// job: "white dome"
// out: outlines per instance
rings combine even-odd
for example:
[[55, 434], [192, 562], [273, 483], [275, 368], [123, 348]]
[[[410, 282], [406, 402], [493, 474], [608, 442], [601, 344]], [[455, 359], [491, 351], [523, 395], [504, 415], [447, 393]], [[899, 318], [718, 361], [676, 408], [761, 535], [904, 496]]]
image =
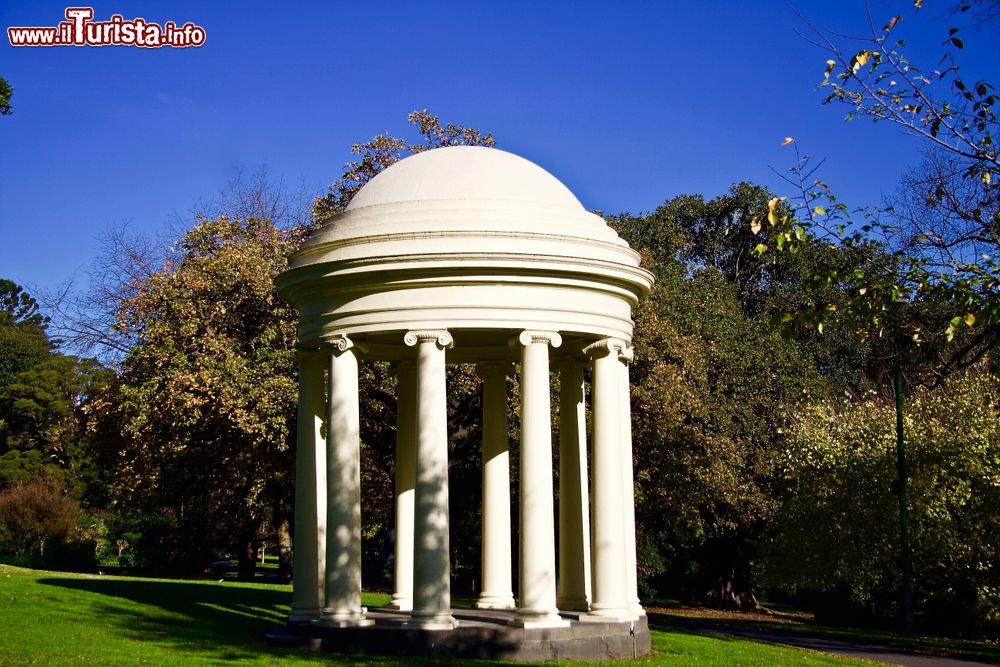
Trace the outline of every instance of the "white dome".
[[583, 208], [578, 199], [557, 179], [545, 170], [524, 158], [498, 149], [472, 146], [455, 146], [424, 151], [398, 162], [376, 176], [358, 192], [347, 208], [353, 210], [368, 206], [416, 201], [443, 200], [499, 200], [510, 199], [578, 210]]
[[308, 345], [339, 335], [361, 336], [372, 358], [393, 359], [405, 353], [400, 332], [424, 329], [448, 329], [457, 337], [452, 359], [483, 357], [488, 346], [493, 359], [512, 353], [506, 345], [511, 333], [529, 329], [556, 331], [573, 344], [600, 337], [631, 338], [631, 309], [650, 288], [653, 277], [639, 266], [639, 257], [601, 217], [587, 211], [568, 189], [544, 169], [511, 153], [485, 147], [449, 147], [425, 151], [395, 163], [364, 185], [346, 209], [330, 218], [292, 255], [289, 269], [278, 280], [281, 291], [300, 311], [299, 340]]

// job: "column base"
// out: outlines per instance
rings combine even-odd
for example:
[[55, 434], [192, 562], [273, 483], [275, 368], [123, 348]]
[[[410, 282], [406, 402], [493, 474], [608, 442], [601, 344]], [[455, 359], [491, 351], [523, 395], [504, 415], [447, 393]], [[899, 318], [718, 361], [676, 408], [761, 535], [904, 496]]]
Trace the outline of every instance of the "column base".
[[479, 609], [511, 609], [516, 608], [516, 604], [511, 592], [505, 595], [499, 594], [482, 593], [474, 605]]
[[561, 617], [557, 612], [539, 612], [535, 611], [519, 610], [517, 614], [508, 624], [509, 626], [528, 629], [539, 628], [551, 628], [570, 627], [570, 621]]
[[383, 608], [401, 611], [411, 611], [413, 607], [413, 603], [412, 598], [404, 598], [402, 597], [398, 598], [394, 597], [390, 602], [383, 606]]
[[288, 624], [303, 624], [310, 623], [322, 617], [322, 607], [315, 605], [297, 605], [293, 603], [287, 617]]
[[367, 618], [366, 617], [367, 608], [361, 608], [361, 611], [349, 610], [343, 610], [323, 609], [322, 616], [318, 619], [312, 622], [313, 625], [321, 627], [339, 628], [352, 627], [364, 627], [374, 625], [375, 621]]
[[587, 614], [581, 614], [578, 620], [581, 622], [598, 623], [618, 623], [638, 621], [639, 615], [627, 607], [617, 607], [619, 608], [593, 609]]
[[449, 612], [418, 612], [412, 613], [410, 619], [403, 624], [403, 627], [425, 630], [451, 630], [458, 627], [459, 623]]
[[557, 606], [560, 611], [565, 611], [588, 612], [590, 608], [589, 601], [586, 597], [566, 597], [564, 598], [557, 598]]

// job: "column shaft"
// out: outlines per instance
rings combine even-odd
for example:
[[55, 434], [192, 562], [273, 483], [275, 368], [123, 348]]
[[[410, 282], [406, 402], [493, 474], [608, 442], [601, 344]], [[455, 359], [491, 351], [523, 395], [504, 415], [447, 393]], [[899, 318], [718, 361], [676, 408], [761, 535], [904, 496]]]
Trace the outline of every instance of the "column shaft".
[[634, 354], [631, 347], [625, 347], [620, 357], [620, 409], [622, 428], [622, 456], [624, 520], [625, 534], [626, 599], [631, 611], [637, 614], [645, 614], [638, 598], [635, 514], [635, 506], [631, 420], [631, 402], [629, 366]]
[[361, 602], [360, 442], [359, 423], [358, 365], [351, 341], [344, 336], [332, 343], [328, 389], [327, 448], [327, 474], [328, 486], [325, 599], [325, 604], [319, 624], [336, 627], [367, 624]]
[[524, 627], [558, 627], [569, 623], [557, 615], [556, 594], [552, 452], [549, 369], [549, 345], [558, 346], [562, 341], [557, 333], [524, 331], [517, 340], [522, 344], [521, 364], [521, 430], [520, 501], [520, 597], [517, 615], [512, 623]]
[[482, 481], [483, 485], [482, 526], [482, 590], [476, 604], [477, 608], [504, 609], [515, 607], [512, 589], [512, 574], [510, 504], [510, 473], [506, 377], [509, 363], [481, 363], [475, 368], [484, 382], [483, 430], [483, 462]]
[[297, 426], [293, 577], [293, 599], [288, 618], [291, 623], [309, 622], [320, 617], [324, 603], [326, 496], [326, 445], [321, 432], [325, 410], [325, 372], [323, 355], [318, 352], [299, 352], [299, 386]]
[[586, 349], [594, 358], [593, 379], [593, 482], [594, 514], [592, 523], [593, 593], [591, 612], [580, 619], [600, 622], [633, 620], [637, 617], [628, 608], [626, 585], [624, 506], [620, 402], [619, 341], [604, 339]]
[[586, 422], [584, 398], [584, 378], [582, 365], [568, 359], [560, 367], [560, 408], [559, 479], [559, 566], [557, 603], [560, 610], [588, 611], [590, 597], [590, 518], [587, 483]]
[[397, 367], [397, 429], [396, 452], [395, 501], [394, 580], [394, 592], [389, 607], [405, 611], [412, 610], [413, 602], [414, 511], [416, 464], [416, 364], [411, 361], [403, 361]]
[[417, 346], [417, 445], [415, 495], [413, 609], [408, 625], [425, 629], [447, 629], [457, 624], [450, 613], [450, 566], [446, 381], [445, 348], [451, 346], [451, 337], [447, 331], [420, 331], [407, 333], [404, 339], [407, 345]]

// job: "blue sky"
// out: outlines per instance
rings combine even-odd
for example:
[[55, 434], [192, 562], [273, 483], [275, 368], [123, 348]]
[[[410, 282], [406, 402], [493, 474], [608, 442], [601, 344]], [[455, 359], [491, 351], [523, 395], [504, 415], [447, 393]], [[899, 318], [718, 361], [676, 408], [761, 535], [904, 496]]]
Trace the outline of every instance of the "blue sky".
[[[177, 217], [214, 196], [240, 172], [253, 173], [263, 167], [294, 190], [318, 194], [340, 174], [351, 145], [381, 132], [407, 133], [406, 114], [425, 107], [443, 119], [492, 131], [500, 147], [532, 159], [562, 180], [590, 210], [643, 212], [680, 193], [721, 194], [734, 182], [749, 179], [788, 193], [769, 168], [785, 169], [793, 155], [778, 144], [791, 135], [808, 154], [828, 158], [821, 175], [851, 204], [876, 204], [917, 158], [918, 143], [887, 126], [842, 121], [846, 109], [821, 105], [820, 81], [826, 54], [796, 35], [805, 28], [781, 1], [627, 2], [508, 2], [422, 3], [326, 2], [275, 3], [117, 2], [94, 4], [97, 21], [116, 13], [157, 23], [190, 21], [206, 28], [206, 44], [198, 49], [76, 48], [11, 48], [4, 35], [0, 43], [0, 73], [14, 86], [14, 115], [0, 119], [0, 273], [35, 290], [50, 290], [73, 277], [83, 282], [107, 227], [127, 224], [138, 232], [159, 235]], [[901, 13], [913, 60], [936, 61], [946, 25], [914, 17], [910, 2], [873, 6], [878, 17]], [[865, 29], [864, 4], [854, 0], [798, 3], [797, 8], [818, 22], [851, 34]], [[55, 26], [67, 4], [3, 0], [1, 25]], [[1000, 42], [986, 35], [970, 40], [963, 69], [995, 79]]]

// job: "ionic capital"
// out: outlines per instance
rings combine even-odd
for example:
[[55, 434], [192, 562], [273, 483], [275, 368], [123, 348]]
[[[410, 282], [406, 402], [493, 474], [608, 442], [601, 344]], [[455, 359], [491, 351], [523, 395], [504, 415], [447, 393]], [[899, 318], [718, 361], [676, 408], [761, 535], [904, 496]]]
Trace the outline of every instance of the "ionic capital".
[[364, 351], [363, 347], [359, 345], [352, 339], [345, 335], [341, 334], [324, 341], [324, 349], [329, 352], [335, 355], [341, 354], [355, 348], [359, 351]]
[[595, 342], [587, 346], [582, 350], [584, 354], [593, 358], [603, 357], [613, 354], [618, 355], [620, 359], [628, 344], [623, 340], [609, 337]]
[[517, 345], [526, 346], [535, 343], [545, 343], [557, 349], [562, 343], [562, 338], [560, 334], [554, 331], [524, 330], [518, 335], [510, 340], [510, 346], [513, 347]]
[[635, 347], [625, 341], [619, 353], [619, 358], [622, 362], [626, 363], [630, 363], [634, 361], [635, 355]]
[[412, 347], [422, 343], [433, 342], [442, 349], [450, 349], [453, 345], [453, 338], [447, 330], [441, 329], [437, 330], [420, 330], [408, 331], [404, 336], [404, 342], [407, 346]]

